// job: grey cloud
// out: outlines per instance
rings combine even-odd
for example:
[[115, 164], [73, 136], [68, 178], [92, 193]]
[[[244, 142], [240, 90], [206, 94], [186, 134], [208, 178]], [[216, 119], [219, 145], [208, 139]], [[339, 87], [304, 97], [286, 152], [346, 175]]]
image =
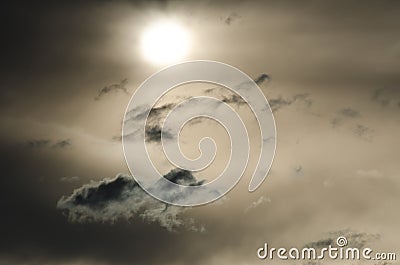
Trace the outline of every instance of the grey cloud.
[[[170, 110], [176, 106], [177, 105], [173, 103], [169, 103], [158, 107], [153, 107], [149, 113], [147, 119], [147, 123], [157, 120], [157, 117], [166, 112]], [[146, 106], [142, 106], [131, 110], [126, 114], [126, 121], [130, 121], [141, 120], [145, 119], [146, 111], [147, 107]]]
[[60, 149], [67, 147], [71, 145], [71, 140], [69, 139], [62, 139], [55, 142], [49, 139], [36, 139], [38, 140], [33, 139], [35, 140], [30, 140], [26, 142], [26, 147], [34, 149], [35, 148], [44, 148], [48, 147], [57, 148], [62, 148]]
[[[260, 85], [267, 81], [268, 83], [271, 79], [271, 77], [267, 74], [264, 73], [260, 75], [256, 78], [252, 80], [258, 85]], [[220, 87], [214, 87], [210, 88], [206, 90], [205, 89], [205, 93], [209, 93], [215, 90], [216, 89], [220, 89]]]
[[246, 102], [239, 96], [235, 94], [232, 94], [232, 95], [228, 97], [224, 97], [222, 100], [222, 102], [229, 103], [227, 104], [231, 103], [239, 105], [245, 104]]
[[353, 131], [358, 136], [368, 141], [371, 141], [372, 139], [374, 130], [366, 126], [359, 124], [357, 124]]
[[269, 104], [272, 110], [273, 111], [277, 111], [283, 107], [292, 105], [294, 103], [298, 102], [302, 102], [306, 107], [310, 107], [312, 105], [312, 101], [309, 97], [309, 94], [303, 93], [305, 94], [297, 94], [290, 98], [286, 98], [286, 99], [281, 96], [280, 96], [276, 98], [272, 98], [268, 99]]
[[356, 232], [348, 229], [344, 230], [341, 230], [328, 233], [330, 235], [325, 238], [311, 242], [305, 245], [304, 247], [311, 247], [319, 249], [332, 245], [332, 246], [336, 245], [336, 241], [339, 236], [343, 236], [346, 237], [348, 243], [348, 247], [362, 248], [367, 246], [367, 244], [372, 242], [380, 237], [378, 234], [372, 234]]
[[378, 88], [380, 89], [375, 89], [372, 94], [372, 101], [373, 101], [379, 104], [383, 107], [387, 107], [392, 106], [400, 107], [400, 89], [396, 88]]
[[226, 25], [230, 25], [234, 22], [242, 18], [241, 17], [241, 16], [235, 12], [232, 12], [231, 14], [224, 18], [222, 18], [224, 22]]
[[60, 140], [55, 143], [54, 143], [52, 147], [57, 148], [64, 148], [70, 146], [71, 146], [71, 141], [70, 139], [66, 139], [64, 140]]
[[97, 96], [96, 95], [95, 99], [98, 100], [103, 96], [113, 91], [121, 91], [129, 95], [131, 95], [130, 94], [127, 89], [126, 86], [128, 82], [128, 79], [126, 78], [124, 79], [123, 79], [118, 83], [107, 85], [100, 89]]
[[304, 170], [302, 166], [300, 165], [298, 166], [294, 169], [294, 170], [296, 174], [297, 175], [301, 176], [304, 175]]
[[349, 108], [344, 108], [339, 110], [338, 113], [342, 117], [336, 117], [331, 120], [332, 129], [342, 124], [344, 119], [347, 118], [357, 118], [361, 116], [359, 112], [356, 110], [352, 108], [348, 107]]
[[[161, 126], [157, 125], [153, 126], [147, 126], [145, 132], [146, 141], [151, 142], [160, 142], [161, 140]], [[172, 139], [173, 137], [169, 132], [165, 131], [164, 130], [163, 137], [167, 139]]]
[[332, 119], [331, 122], [332, 128], [334, 128], [338, 126], [342, 123], [342, 119], [341, 119], [337, 117], [336, 117]]
[[254, 80], [255, 83], [259, 85], [265, 82], [266, 81], [268, 81], [268, 83], [271, 79], [269, 75], [264, 73], [265, 74], [262, 74], [258, 77], [255, 79]]
[[49, 146], [49, 145], [51, 142], [50, 140], [46, 139], [39, 139], [37, 140], [30, 140], [26, 142], [26, 146], [30, 148], [39, 148]]
[[354, 118], [359, 117], [361, 116], [359, 112], [358, 111], [351, 108], [344, 108], [340, 110], [339, 109], [339, 113], [344, 116], [347, 117]]
[[114, 136], [112, 136], [111, 140], [117, 142], [121, 142], [122, 138], [122, 136], [118, 135], [119, 136], [116, 135]]
[[[171, 206], [155, 199], [142, 190], [132, 176], [122, 174], [118, 174], [115, 178], [89, 183], [77, 189], [69, 196], [64, 196], [57, 202], [57, 208], [63, 211], [71, 222], [108, 222], [113, 223], [120, 219], [124, 219], [128, 220], [136, 218], [140, 218], [149, 223], [157, 223], [171, 232], [179, 228], [184, 228], [196, 231], [203, 231], [204, 228], [195, 224], [194, 220], [182, 217], [182, 213], [186, 211], [187, 208], [175, 206]], [[183, 185], [199, 185], [203, 182], [198, 182], [191, 172], [178, 169], [174, 169], [164, 176], [167, 180]], [[163, 186], [157, 185], [154, 187], [162, 190]], [[180, 194], [175, 196], [185, 196]]]

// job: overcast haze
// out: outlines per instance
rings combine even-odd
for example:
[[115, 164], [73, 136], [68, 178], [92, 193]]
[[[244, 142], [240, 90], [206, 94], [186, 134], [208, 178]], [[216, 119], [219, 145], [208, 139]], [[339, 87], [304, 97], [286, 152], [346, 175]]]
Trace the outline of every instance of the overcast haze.
[[[0, 264], [13, 264], [261, 264], [277, 262], [257, 260], [256, 250], [266, 242], [275, 247], [302, 246], [341, 235], [379, 251], [398, 252], [400, 245], [400, 162], [400, 1], [90, 1], [82, 2], [62, 1], [35, 3], [16, 2], [1, 5], [1, 16], [0, 127], [1, 191], [0, 196]], [[193, 185], [215, 178], [226, 164], [229, 147], [226, 132], [214, 122], [205, 119], [194, 121], [182, 131], [182, 150], [190, 157], [198, 156], [197, 143], [204, 136], [214, 137], [219, 147], [215, 163], [202, 173], [180, 172], [165, 161], [159, 142], [159, 124], [173, 106], [187, 97], [201, 95], [215, 96], [229, 104], [242, 116], [252, 141], [249, 167], [237, 187], [216, 203], [194, 208], [171, 207], [155, 200], [142, 191], [132, 179], [124, 159], [121, 141], [121, 124], [130, 96], [145, 79], [166, 65], [151, 64], [142, 56], [139, 43], [142, 32], [153, 21], [168, 18], [177, 20], [190, 32], [191, 44], [185, 60], [216, 60], [233, 65], [257, 80], [274, 113], [277, 129], [277, 146], [275, 159], [268, 177], [256, 192], [248, 193], [247, 188], [257, 160], [257, 125], [248, 107], [224, 88], [207, 85], [191, 85], [196, 95], [189, 93], [187, 88], [177, 88], [158, 103], [149, 120], [146, 136], [150, 153], [157, 167], [169, 180]], [[303, 262], [280, 261], [285, 264], [299, 264]]]

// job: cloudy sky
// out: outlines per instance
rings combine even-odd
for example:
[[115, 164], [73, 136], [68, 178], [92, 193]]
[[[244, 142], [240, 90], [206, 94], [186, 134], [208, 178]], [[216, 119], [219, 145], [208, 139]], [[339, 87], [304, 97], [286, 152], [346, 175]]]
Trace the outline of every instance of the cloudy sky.
[[[396, 1], [152, 1], [89, 1], [78, 3], [67, 1], [33, 3], [15, 2], [1, 5], [1, 40], [0, 45], [2, 64], [0, 75], [0, 145], [1, 173], [0, 264], [231, 264], [246, 265], [267, 263], [257, 259], [256, 250], [266, 242], [276, 247], [298, 247], [333, 240], [339, 235], [346, 235], [350, 244], [372, 247], [377, 251], [399, 252], [400, 192], [400, 2]], [[257, 161], [257, 126], [248, 106], [226, 89], [205, 84], [179, 87], [161, 99], [151, 113], [146, 133], [150, 155], [160, 172], [171, 181], [187, 185], [196, 185], [216, 178], [227, 162], [229, 143], [224, 128], [206, 118], [194, 121], [182, 130], [182, 150], [189, 157], [196, 157], [198, 140], [205, 136], [212, 136], [219, 147], [215, 162], [203, 172], [194, 173], [176, 169], [167, 162], [160, 146], [160, 124], [170, 109], [180, 101], [191, 96], [211, 95], [231, 105], [242, 117], [249, 130], [251, 149], [249, 165], [240, 183], [221, 200], [204, 206], [187, 208], [169, 206], [145, 194], [131, 176], [124, 159], [121, 140], [121, 127], [125, 110], [132, 93], [146, 78], [166, 65], [149, 61], [143, 53], [140, 36], [154, 21], [174, 20], [184, 27], [190, 36], [189, 49], [182, 60], [214, 60], [230, 64], [242, 70], [257, 82], [268, 100], [275, 116], [277, 131], [276, 157], [267, 179], [257, 191], [249, 194], [247, 187]]]

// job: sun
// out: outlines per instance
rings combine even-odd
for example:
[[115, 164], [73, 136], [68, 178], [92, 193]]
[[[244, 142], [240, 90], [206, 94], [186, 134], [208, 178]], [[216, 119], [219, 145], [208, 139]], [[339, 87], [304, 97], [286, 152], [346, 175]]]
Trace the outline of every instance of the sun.
[[169, 21], [162, 21], [151, 25], [144, 30], [141, 40], [141, 46], [144, 57], [150, 62], [158, 64], [168, 64], [178, 62], [183, 59], [187, 55], [189, 48], [189, 34], [182, 26], [175, 22]]

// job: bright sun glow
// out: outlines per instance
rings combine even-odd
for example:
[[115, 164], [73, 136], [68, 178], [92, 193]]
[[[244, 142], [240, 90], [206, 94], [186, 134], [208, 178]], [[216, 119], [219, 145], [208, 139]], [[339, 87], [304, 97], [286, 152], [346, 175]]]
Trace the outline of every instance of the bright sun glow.
[[179, 25], [175, 23], [171, 22], [161, 22], [156, 24], [155, 24], [146, 29], [142, 37], [142, 50], [145, 58], [154, 63], [163, 64], [173, 63], [183, 59], [187, 53], [189, 48], [189, 37], [187, 32]]

